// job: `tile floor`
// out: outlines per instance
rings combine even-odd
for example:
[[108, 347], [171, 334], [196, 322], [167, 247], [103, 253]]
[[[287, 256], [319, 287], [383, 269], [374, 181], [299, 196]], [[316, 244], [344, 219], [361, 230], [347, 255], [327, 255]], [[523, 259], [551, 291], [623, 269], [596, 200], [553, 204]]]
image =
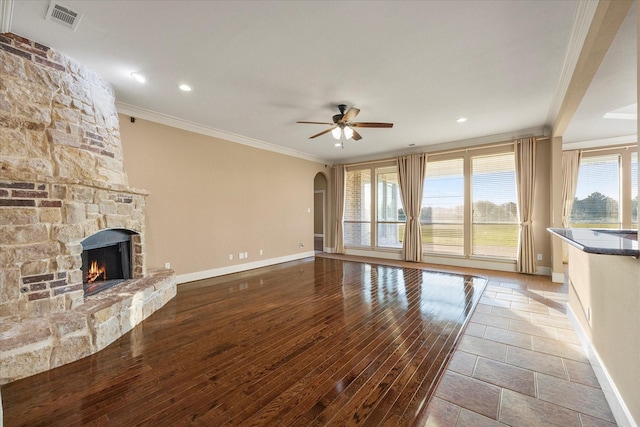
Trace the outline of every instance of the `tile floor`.
[[553, 284], [548, 277], [507, 274], [489, 276], [489, 282], [427, 410], [426, 427], [457, 426], [557, 426], [568, 427], [615, 426], [615, 420], [576, 334], [565, 313], [566, 286]]

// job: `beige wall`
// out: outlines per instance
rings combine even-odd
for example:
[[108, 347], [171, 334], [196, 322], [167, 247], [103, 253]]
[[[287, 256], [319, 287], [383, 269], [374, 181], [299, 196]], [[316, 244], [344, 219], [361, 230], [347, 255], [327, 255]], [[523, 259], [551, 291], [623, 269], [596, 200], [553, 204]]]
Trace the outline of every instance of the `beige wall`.
[[[324, 165], [182, 130], [139, 119], [131, 123], [129, 117], [120, 115], [121, 135], [125, 164], [131, 186], [148, 190], [146, 224], [147, 268], [162, 267], [168, 261], [178, 275], [202, 272], [248, 263], [265, 262], [303, 254], [313, 250], [313, 213], [314, 179], [316, 173], [325, 169]], [[239, 252], [248, 252], [248, 259], [239, 260]], [[229, 260], [229, 254], [233, 254], [233, 260]]]
[[[640, 261], [632, 257], [589, 254], [569, 245], [569, 274], [570, 280], [569, 303], [576, 318], [599, 357], [604, 369], [613, 381], [634, 420], [640, 420], [640, 334], [640, 316], [637, 311], [640, 306]], [[590, 318], [586, 319], [589, 311]]]
[[534, 241], [536, 254], [542, 254], [542, 259], [535, 262], [539, 269], [543, 268], [547, 275], [551, 269], [552, 262], [551, 235], [545, 230], [551, 226], [549, 189], [551, 185], [551, 142], [548, 138], [547, 140], [538, 141], [536, 155], [536, 177], [533, 210], [533, 215]]

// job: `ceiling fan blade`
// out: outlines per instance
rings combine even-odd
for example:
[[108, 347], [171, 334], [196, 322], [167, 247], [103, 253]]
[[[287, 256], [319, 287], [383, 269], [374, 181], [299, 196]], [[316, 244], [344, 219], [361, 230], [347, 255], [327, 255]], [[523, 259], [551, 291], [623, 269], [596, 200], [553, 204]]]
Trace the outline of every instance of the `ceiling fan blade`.
[[320, 136], [330, 132], [335, 128], [338, 126], [334, 126], [326, 130], [314, 135], [308, 138], [311, 139], [312, 139]]
[[362, 140], [362, 137], [357, 131], [353, 130], [353, 134], [352, 139], [356, 141], [360, 140], [361, 138]]
[[344, 122], [349, 122], [357, 116], [360, 111], [359, 109], [355, 108], [350, 108], [343, 116], [341, 121]]
[[334, 125], [334, 123], [325, 122], [321, 122], [305, 121], [298, 121], [295, 123], [306, 124], [315, 124], [330, 125]]
[[380, 128], [391, 128], [393, 127], [393, 123], [389, 123], [367, 122], [355, 122], [353, 123], [349, 123], [349, 126], [353, 127], [357, 127]]

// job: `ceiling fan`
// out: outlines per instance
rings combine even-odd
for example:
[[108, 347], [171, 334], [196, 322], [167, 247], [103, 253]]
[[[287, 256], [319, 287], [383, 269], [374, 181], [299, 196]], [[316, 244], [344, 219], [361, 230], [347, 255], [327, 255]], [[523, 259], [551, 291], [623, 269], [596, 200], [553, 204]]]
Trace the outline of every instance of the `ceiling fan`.
[[360, 140], [362, 137], [354, 128], [358, 127], [363, 128], [389, 128], [393, 127], [393, 123], [363, 122], [351, 122], [357, 116], [360, 111], [359, 109], [353, 107], [346, 110], [347, 106], [341, 103], [338, 107], [340, 113], [333, 116], [333, 123], [324, 122], [299, 121], [296, 123], [309, 124], [317, 124], [330, 125], [330, 128], [311, 136], [309, 139], [315, 138], [325, 134], [331, 132], [334, 138], [339, 140], [343, 134], [346, 139]]

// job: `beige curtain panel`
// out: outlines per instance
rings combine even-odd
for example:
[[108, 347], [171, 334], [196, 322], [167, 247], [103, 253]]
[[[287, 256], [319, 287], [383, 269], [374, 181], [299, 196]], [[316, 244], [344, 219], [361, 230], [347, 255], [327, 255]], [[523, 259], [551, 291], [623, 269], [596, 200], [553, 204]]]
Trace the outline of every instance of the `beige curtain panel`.
[[536, 142], [536, 138], [524, 138], [516, 141], [515, 145], [516, 159], [516, 176], [520, 229], [518, 253], [516, 267], [517, 271], [530, 274], [536, 273], [536, 265], [534, 240], [532, 219], [533, 209], [535, 174]]
[[339, 165], [334, 167], [334, 190], [335, 198], [334, 213], [335, 223], [334, 230], [335, 253], [339, 253], [341, 254], [345, 253], [343, 220], [344, 216], [345, 184], [345, 169], [344, 165]]
[[[569, 151], [564, 151], [562, 157], [562, 210], [561, 219], [563, 228], [570, 228], [570, 217], [575, 197], [579, 172], [579, 168], [582, 155], [582, 150], [573, 150]], [[568, 263], [568, 252], [567, 243], [562, 240], [562, 258], [564, 263]]]
[[401, 197], [406, 218], [406, 221], [403, 246], [403, 260], [412, 261], [418, 262], [422, 261], [422, 247], [420, 217], [421, 204], [423, 192], [424, 178], [426, 173], [427, 155], [424, 153], [398, 157], [398, 173]]
[[576, 192], [581, 154], [582, 154], [580, 150], [574, 150], [570, 151], [564, 151], [562, 155], [562, 218], [562, 227], [567, 228], [569, 227], [569, 220]]

